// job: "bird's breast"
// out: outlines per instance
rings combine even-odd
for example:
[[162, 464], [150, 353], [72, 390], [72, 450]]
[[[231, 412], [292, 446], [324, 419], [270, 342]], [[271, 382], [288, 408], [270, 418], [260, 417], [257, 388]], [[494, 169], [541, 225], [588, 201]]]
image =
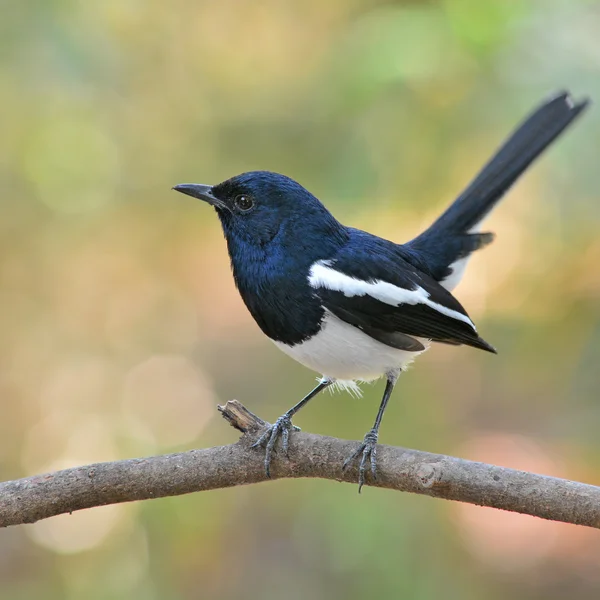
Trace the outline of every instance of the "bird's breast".
[[296, 272], [273, 274], [262, 272], [251, 278], [236, 277], [236, 283], [241, 296], [249, 311], [261, 329], [271, 340], [289, 345], [296, 345], [314, 336], [319, 330], [325, 313], [320, 301], [307, 283], [306, 277], [302, 277]]

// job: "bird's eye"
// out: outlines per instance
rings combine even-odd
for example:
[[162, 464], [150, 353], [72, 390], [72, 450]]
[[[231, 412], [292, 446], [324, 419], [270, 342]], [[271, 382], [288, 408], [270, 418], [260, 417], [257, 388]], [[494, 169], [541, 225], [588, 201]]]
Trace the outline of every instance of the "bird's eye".
[[251, 196], [244, 194], [242, 194], [235, 197], [234, 202], [237, 208], [238, 208], [242, 211], [248, 211], [254, 206], [254, 202]]

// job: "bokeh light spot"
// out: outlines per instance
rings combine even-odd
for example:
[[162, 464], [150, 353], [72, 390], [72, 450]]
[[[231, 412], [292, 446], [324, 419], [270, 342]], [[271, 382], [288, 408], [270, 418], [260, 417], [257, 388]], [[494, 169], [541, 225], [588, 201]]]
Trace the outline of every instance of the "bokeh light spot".
[[115, 186], [119, 171], [119, 158], [118, 147], [106, 129], [91, 121], [64, 115], [53, 119], [38, 129], [30, 139], [25, 158], [25, 170], [31, 183], [35, 187], [39, 200], [56, 211], [71, 213], [82, 213], [99, 207], [113, 200]]
[[118, 527], [122, 527], [125, 521], [130, 518], [133, 510], [132, 505], [110, 505], [76, 512], [51, 518], [32, 525], [27, 530], [27, 534], [36, 544], [58, 553], [65, 554], [72, 554], [92, 549], [105, 541]]
[[152, 431], [158, 443], [166, 446], [190, 443], [199, 435], [211, 417], [216, 400], [211, 384], [203, 371], [183, 355], [154, 355], [131, 369], [126, 378], [124, 386], [124, 410], [127, 417], [139, 421]]

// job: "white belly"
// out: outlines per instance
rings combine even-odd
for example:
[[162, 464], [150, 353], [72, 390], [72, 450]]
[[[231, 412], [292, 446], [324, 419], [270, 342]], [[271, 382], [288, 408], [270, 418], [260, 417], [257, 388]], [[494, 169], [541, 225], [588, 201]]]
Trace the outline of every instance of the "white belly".
[[[328, 312], [323, 322], [321, 331], [307, 341], [291, 346], [278, 342], [274, 342], [278, 348], [305, 366], [329, 378], [340, 381], [351, 380], [371, 381], [408, 365], [417, 356], [423, 352], [410, 352], [396, 349], [375, 340], [357, 328], [346, 323]], [[419, 339], [427, 349], [429, 345], [429, 340]]]

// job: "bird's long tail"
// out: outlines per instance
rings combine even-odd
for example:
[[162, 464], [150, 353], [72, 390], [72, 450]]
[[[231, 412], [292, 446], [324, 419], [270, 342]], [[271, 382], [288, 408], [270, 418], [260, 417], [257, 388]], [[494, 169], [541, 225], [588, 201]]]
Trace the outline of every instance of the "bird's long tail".
[[423, 233], [407, 244], [426, 261], [435, 277], [442, 282], [452, 275], [452, 264], [492, 241], [494, 235], [487, 233], [477, 233], [480, 224], [496, 204], [534, 160], [572, 123], [588, 104], [588, 99], [575, 103], [568, 92], [561, 92], [545, 102], [523, 121], [452, 205]]

